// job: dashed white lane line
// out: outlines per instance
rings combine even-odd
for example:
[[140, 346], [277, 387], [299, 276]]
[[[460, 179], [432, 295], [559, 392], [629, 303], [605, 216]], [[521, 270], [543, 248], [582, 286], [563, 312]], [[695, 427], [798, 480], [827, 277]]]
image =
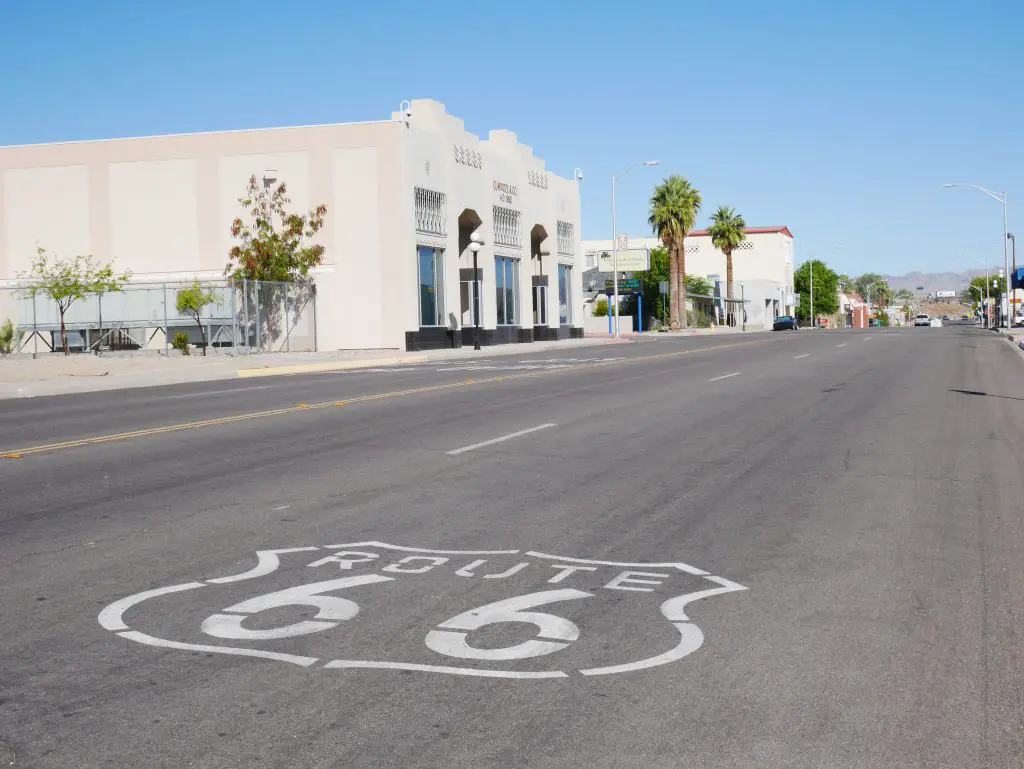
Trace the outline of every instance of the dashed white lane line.
[[870, 340], [872, 337], [870, 336], [866, 336], [868, 337], [864, 337], [864, 341]]
[[447, 452], [448, 455], [453, 456], [462, 454], [480, 448], [492, 445], [545, 429], [557, 426], [555, 423], [546, 423], [541, 425], [508, 434], [489, 440], [455, 449]]
[[740, 375], [740, 371], [732, 373], [709, 379], [708, 382], [713, 382], [722, 380]]
[[265, 389], [270, 389], [278, 385], [264, 385], [262, 386], [246, 387], [234, 388], [176, 395], [164, 396], [164, 400], [178, 399], [195, 397], [212, 396], [242, 392], [246, 392]]
[[281, 511], [287, 509], [291, 507], [291, 505], [285, 505], [278, 507], [274, 508], [273, 512], [274, 511]]
[[793, 358], [795, 359], [799, 359], [803, 358], [810, 357], [810, 354], [801, 354], [803, 355], [798, 355]]
[[837, 345], [838, 348], [845, 347], [847, 343], [842, 343]]

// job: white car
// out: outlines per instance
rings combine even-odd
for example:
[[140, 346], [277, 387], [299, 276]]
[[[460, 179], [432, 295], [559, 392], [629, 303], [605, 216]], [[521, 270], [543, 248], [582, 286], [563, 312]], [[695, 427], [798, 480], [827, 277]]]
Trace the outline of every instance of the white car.
[[934, 328], [938, 327], [942, 327], [942, 321], [938, 318], [930, 318], [930, 326]]
[[914, 326], [922, 326], [926, 327], [930, 325], [930, 317], [926, 314], [919, 314], [915, 316]]

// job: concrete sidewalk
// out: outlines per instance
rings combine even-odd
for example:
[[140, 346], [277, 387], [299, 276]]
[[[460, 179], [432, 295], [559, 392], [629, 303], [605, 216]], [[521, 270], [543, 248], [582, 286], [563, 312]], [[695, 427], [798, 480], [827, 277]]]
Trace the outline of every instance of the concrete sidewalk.
[[273, 353], [248, 356], [218, 353], [207, 356], [145, 353], [106, 353], [100, 356], [81, 354], [69, 356], [50, 354], [34, 359], [28, 356], [13, 356], [0, 361], [0, 399], [23, 398], [219, 380], [276, 376], [505, 356], [567, 351], [611, 345], [656, 342], [689, 336], [749, 334], [761, 331], [711, 330], [703, 329], [660, 333], [629, 334], [618, 340], [605, 336], [521, 345], [516, 344], [487, 347], [478, 352], [469, 347], [421, 352], [405, 352], [394, 349], [339, 351], [312, 353]]
[[49, 354], [38, 358], [14, 356], [0, 361], [0, 399], [20, 398], [242, 378], [288, 375], [317, 372], [493, 357], [507, 355], [566, 351], [612, 344], [632, 344], [634, 338], [632, 334], [629, 339], [615, 340], [600, 338], [490, 347], [477, 352], [470, 348], [409, 353], [393, 349], [325, 352], [317, 353], [277, 353], [243, 356], [218, 353], [207, 356], [108, 353], [100, 356], [81, 354], [66, 356]]

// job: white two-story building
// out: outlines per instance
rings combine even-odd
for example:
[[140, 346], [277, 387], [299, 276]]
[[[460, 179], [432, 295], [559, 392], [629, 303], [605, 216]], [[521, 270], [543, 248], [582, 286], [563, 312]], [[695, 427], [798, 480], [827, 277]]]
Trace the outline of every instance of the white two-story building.
[[[286, 182], [293, 210], [303, 212], [323, 203], [327, 206], [326, 226], [316, 237], [327, 248], [324, 264], [316, 270], [315, 333], [319, 349], [386, 348], [425, 349], [470, 343], [476, 322], [474, 292], [478, 292], [483, 345], [581, 336], [580, 204], [577, 183], [552, 173], [510, 130], [494, 130], [484, 139], [471, 133], [437, 101], [415, 99], [382, 121], [0, 148], [0, 288], [0, 317], [24, 317], [14, 293], [18, 275], [29, 268], [38, 244], [60, 257], [89, 254], [132, 272], [133, 284], [223, 280], [232, 240], [230, 228], [249, 179]], [[140, 338], [158, 333], [169, 308], [152, 307], [119, 322], [142, 324]], [[481, 240], [474, 273], [471, 236]]]

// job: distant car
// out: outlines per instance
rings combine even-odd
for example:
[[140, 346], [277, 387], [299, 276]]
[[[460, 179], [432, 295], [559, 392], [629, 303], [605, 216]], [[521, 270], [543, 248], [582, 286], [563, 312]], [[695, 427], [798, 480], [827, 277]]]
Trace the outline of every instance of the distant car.
[[785, 315], [776, 318], [773, 324], [773, 331], [786, 330], [797, 330], [798, 327], [796, 319], [791, 316]]
[[934, 328], [935, 327], [942, 327], [942, 321], [938, 318], [932, 318], [930, 321], [930, 326]]
[[969, 321], [970, 319], [971, 318], [967, 315], [963, 315], [961, 318], [961, 320], [965, 321]]
[[924, 326], [926, 327], [930, 325], [930, 317], [926, 314], [919, 314], [915, 316], [914, 326]]

